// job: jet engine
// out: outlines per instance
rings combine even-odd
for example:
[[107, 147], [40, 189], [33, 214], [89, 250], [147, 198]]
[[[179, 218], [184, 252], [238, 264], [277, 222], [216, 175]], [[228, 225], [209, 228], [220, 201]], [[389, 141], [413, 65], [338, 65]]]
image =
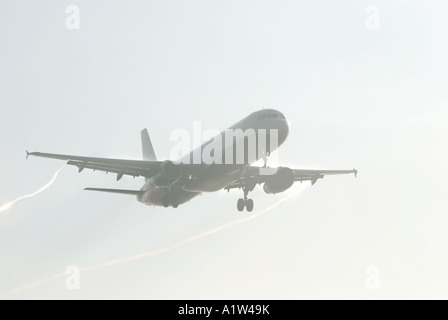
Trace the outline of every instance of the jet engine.
[[161, 164], [161, 171], [153, 177], [150, 179], [151, 184], [157, 187], [167, 187], [172, 185], [176, 182], [181, 178], [181, 169], [179, 165], [174, 163], [171, 161], [166, 161]]
[[276, 173], [272, 175], [272, 179], [264, 184], [263, 189], [267, 194], [274, 194], [283, 192], [288, 189], [293, 185], [294, 181], [294, 172], [290, 168], [286, 167], [279, 167]]

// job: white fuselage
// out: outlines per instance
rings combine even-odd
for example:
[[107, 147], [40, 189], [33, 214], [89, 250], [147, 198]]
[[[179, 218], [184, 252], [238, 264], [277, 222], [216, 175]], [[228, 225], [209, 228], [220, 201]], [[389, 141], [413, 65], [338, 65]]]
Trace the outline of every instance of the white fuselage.
[[[283, 115], [278, 111], [271, 109], [264, 109], [253, 113], [221, 133], [214, 138], [223, 141], [220, 150], [214, 150], [214, 152], [218, 152], [220, 161], [210, 162], [203, 159], [197, 162], [198, 154], [202, 154], [204, 150], [213, 139], [203, 144], [199, 147], [180, 159], [180, 166], [184, 163], [194, 164], [194, 170], [169, 187], [159, 187], [155, 186], [151, 183], [151, 179], [147, 179], [146, 183], [142, 188], [143, 193], [137, 197], [139, 201], [148, 205], [162, 206], [164, 197], [168, 196], [175, 197], [179, 204], [185, 203], [203, 192], [212, 192], [220, 190], [224, 188], [241, 177], [246, 167], [273, 151], [283, 144], [287, 137], [289, 132], [289, 126], [287, 121]], [[259, 137], [257, 134], [256, 152], [250, 153], [247, 140], [244, 136], [238, 136], [230, 143], [225, 138], [227, 132], [239, 129], [244, 132], [249, 129], [265, 133], [267, 139], [266, 143], [259, 144]], [[243, 146], [244, 152], [243, 158], [237, 158], [238, 151], [235, 147], [239, 145]], [[274, 131], [277, 135], [270, 135]], [[271, 138], [272, 139], [278, 140], [272, 143]]]

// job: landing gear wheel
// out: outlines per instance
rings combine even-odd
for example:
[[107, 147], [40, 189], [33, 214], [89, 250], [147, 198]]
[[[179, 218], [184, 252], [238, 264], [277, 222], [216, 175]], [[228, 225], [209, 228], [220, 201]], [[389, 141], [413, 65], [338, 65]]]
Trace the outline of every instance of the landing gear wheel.
[[238, 198], [237, 207], [238, 211], [240, 211], [240, 212], [244, 210], [245, 204], [245, 200], [241, 198], [239, 200]]
[[173, 208], [177, 208], [179, 205], [178, 201], [176, 200], [178, 199], [172, 199], [172, 206]]
[[162, 200], [163, 207], [167, 208], [169, 206], [170, 202], [170, 197], [167, 195], [165, 195]]
[[250, 192], [255, 188], [255, 184], [250, 185], [246, 184], [242, 187], [244, 194], [244, 198], [240, 198], [237, 203], [237, 205], [238, 211], [242, 212], [246, 206], [247, 211], [250, 212], [252, 211], [254, 207], [254, 203], [252, 199], [248, 199], [247, 197], [249, 193]]
[[246, 209], [249, 213], [250, 212], [253, 210], [254, 206], [254, 204], [253, 199], [247, 199], [245, 205], [246, 205]]

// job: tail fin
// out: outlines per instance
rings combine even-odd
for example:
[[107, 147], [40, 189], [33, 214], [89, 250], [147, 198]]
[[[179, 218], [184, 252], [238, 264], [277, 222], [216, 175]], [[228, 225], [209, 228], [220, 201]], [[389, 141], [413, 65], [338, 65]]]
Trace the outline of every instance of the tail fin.
[[155, 153], [150, 139], [148, 133], [147, 129], [145, 129], [141, 131], [142, 148], [143, 158], [145, 160], [153, 161], [157, 161]]

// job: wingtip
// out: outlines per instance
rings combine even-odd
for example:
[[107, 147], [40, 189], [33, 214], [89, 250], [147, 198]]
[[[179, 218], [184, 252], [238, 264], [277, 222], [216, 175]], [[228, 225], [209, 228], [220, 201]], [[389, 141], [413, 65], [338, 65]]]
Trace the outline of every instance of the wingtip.
[[30, 154], [31, 153], [26, 150], [26, 160], [27, 160]]
[[355, 178], [357, 177], [358, 173], [359, 172], [355, 169], [353, 169], [353, 171]]

